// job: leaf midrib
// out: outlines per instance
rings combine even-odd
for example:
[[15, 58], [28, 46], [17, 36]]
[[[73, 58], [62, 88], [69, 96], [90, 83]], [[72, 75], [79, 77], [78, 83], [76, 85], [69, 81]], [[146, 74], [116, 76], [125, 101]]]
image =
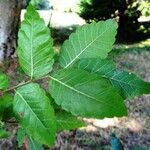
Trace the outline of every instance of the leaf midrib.
[[32, 26], [33, 22], [33, 19], [31, 17], [32, 22], [31, 27], [30, 40], [31, 38], [30, 46], [31, 52], [30, 56], [31, 62], [31, 81], [33, 77], [33, 69], [34, 71], [33, 64], [33, 43], [32, 45], [33, 41], [33, 24]]

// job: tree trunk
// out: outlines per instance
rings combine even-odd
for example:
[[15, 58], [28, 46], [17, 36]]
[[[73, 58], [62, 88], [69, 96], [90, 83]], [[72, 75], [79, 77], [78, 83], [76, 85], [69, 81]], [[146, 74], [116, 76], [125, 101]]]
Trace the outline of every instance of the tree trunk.
[[20, 21], [20, 17], [22, 2], [22, 0], [0, 0], [0, 62], [1, 62], [6, 58], [10, 58], [11, 56], [14, 52], [16, 48], [16, 42], [18, 30], [19, 23]]

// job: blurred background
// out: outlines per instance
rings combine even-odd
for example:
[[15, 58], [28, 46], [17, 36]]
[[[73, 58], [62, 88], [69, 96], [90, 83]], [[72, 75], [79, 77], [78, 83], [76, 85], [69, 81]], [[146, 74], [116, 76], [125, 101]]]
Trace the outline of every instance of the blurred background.
[[[68, 0], [70, 1], [64, 0], [41, 0], [41, 1], [37, 7], [37, 9], [42, 10], [52, 10], [51, 27], [55, 29], [55, 28], [60, 27], [66, 29], [64, 28], [70, 29], [83, 24], [86, 22], [90, 23], [90, 22], [109, 19], [110, 18], [115, 18], [119, 25], [117, 39], [118, 42], [127, 43], [131, 43], [136, 42], [147, 39], [149, 37], [150, 33], [150, 0]], [[30, 0], [24, 0], [24, 7], [25, 9]], [[46, 19], [45, 14], [43, 17]]]
[[[51, 30], [54, 41], [54, 47], [56, 52], [58, 53], [63, 41], [67, 39], [71, 33], [75, 31], [78, 26], [95, 21], [105, 20], [110, 18], [114, 18], [118, 23], [118, 33], [116, 37], [116, 42], [112, 50], [109, 55], [109, 58], [116, 62], [118, 68], [124, 68], [124, 69], [137, 74], [139, 76], [144, 80], [150, 82], [150, 0], [41, 0], [39, 4], [37, 5], [37, 9], [44, 20]], [[150, 95], [145, 95], [137, 98], [125, 101], [129, 111], [129, 116], [127, 117], [110, 119], [106, 118], [102, 120], [92, 119], [84, 119], [88, 127], [83, 128], [73, 131], [68, 131], [60, 132], [57, 137], [57, 142], [55, 146], [52, 150], [92, 150], [111, 149], [111, 141], [113, 137], [110, 135], [115, 134], [122, 143], [124, 149], [135, 150], [150, 150]], [[0, 141], [1, 147], [9, 150], [12, 146], [12, 150], [16, 144], [16, 140], [12, 139], [10, 140]], [[21, 14], [21, 18], [23, 21], [25, 9], [31, 0], [24, 0], [23, 5], [23, 9]]]

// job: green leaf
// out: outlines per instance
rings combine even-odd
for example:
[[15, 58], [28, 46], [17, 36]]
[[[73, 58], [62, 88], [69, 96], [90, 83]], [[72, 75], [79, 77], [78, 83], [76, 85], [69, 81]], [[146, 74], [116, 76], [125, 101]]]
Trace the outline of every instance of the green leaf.
[[47, 93], [48, 98], [49, 97], [51, 104], [53, 107], [55, 111], [57, 125], [57, 129], [58, 131], [63, 130], [77, 129], [77, 128], [85, 126], [85, 123], [76, 117], [72, 115], [73, 114], [67, 112], [63, 110], [62, 109], [59, 105], [56, 104], [54, 99], [53, 99], [49, 93]]
[[92, 59], [84, 59], [79, 61], [77, 65], [77, 66], [79, 69], [83, 69], [91, 73], [96, 73], [102, 76], [103, 77], [108, 79], [111, 83], [119, 92], [124, 98], [128, 98], [141, 95], [144, 94], [149, 94], [150, 92], [150, 83], [146, 82], [145, 82], [135, 75], [131, 73], [129, 73], [125, 71], [120, 71], [116, 69], [114, 63], [108, 60], [94, 59], [90, 58]]
[[8, 88], [9, 84], [9, 80], [8, 77], [4, 74], [0, 72], [0, 90], [4, 90]]
[[54, 109], [56, 111], [58, 111], [62, 108], [60, 106], [55, 103], [55, 101], [48, 92], [46, 94], [50, 101], [51, 105]]
[[13, 100], [12, 102], [13, 99], [11, 95], [7, 94], [6, 94], [0, 97], [0, 119], [4, 118], [7, 119], [9, 114], [10, 118], [12, 115], [12, 104]]
[[32, 137], [28, 137], [28, 150], [44, 150], [43, 146], [33, 139]]
[[20, 123], [22, 127], [26, 129], [27, 134], [34, 138], [34, 139], [40, 143], [49, 145], [50, 146], [54, 144], [55, 138], [56, 126], [56, 122], [54, 114], [54, 111], [50, 104], [50, 102], [46, 95], [45, 91], [38, 86], [40, 85], [33, 83], [31, 83], [27, 85], [21, 87], [16, 90], [15, 96], [13, 104], [14, 108], [14, 111], [19, 118], [19, 123]]
[[60, 63], [62, 67], [66, 68], [72, 66], [78, 59], [85, 58], [91, 58], [89, 57], [95, 58], [97, 57], [102, 58], [106, 58], [109, 51], [110, 52], [111, 51], [113, 43], [115, 42], [115, 36], [117, 32], [117, 23], [113, 20], [109, 19], [111, 20], [103, 21], [101, 21], [97, 23], [93, 22], [95, 23], [88, 24], [78, 28], [75, 33], [71, 34], [69, 40], [65, 41], [60, 51]]
[[80, 116], [90, 118], [97, 118], [112, 117], [116, 116], [118, 117], [122, 116], [127, 115], [127, 110], [121, 97], [106, 79], [102, 78], [95, 74], [91, 74], [87, 72], [82, 70], [72, 69], [65, 69], [67, 70], [62, 70], [56, 73], [52, 76], [51, 75], [51, 79], [49, 83], [49, 90], [52, 96], [55, 100], [57, 104], [62, 106], [61, 107], [65, 110], [71, 112], [72, 114], [76, 116]]
[[26, 134], [25, 135], [25, 130], [24, 129], [20, 127], [18, 130], [17, 135], [18, 148], [19, 147], [23, 146], [22, 145]]
[[1, 128], [0, 129], [0, 139], [8, 138], [10, 135], [10, 133]]
[[52, 39], [50, 36], [50, 32], [48, 27], [46, 27], [46, 26], [43, 19], [41, 19], [39, 15], [32, 5], [30, 5], [27, 9], [27, 11], [25, 15], [25, 20], [22, 22], [21, 27], [19, 31], [18, 38], [18, 44], [17, 53], [19, 58], [19, 62], [24, 72], [32, 78], [39, 78], [47, 74], [52, 70], [52, 66], [54, 61], [53, 58], [54, 54], [52, 46], [53, 44]]
[[76, 117], [69, 113], [64, 111], [57, 111], [56, 114], [57, 126], [57, 130], [68, 130], [75, 129], [85, 126], [85, 123], [84, 122], [80, 120]]
[[[31, 137], [29, 136], [27, 136], [28, 138], [27, 137], [28, 143], [28, 150], [44, 150], [41, 144], [40, 144]], [[26, 133], [24, 129], [20, 127], [18, 130], [17, 135], [18, 147], [21, 147], [24, 141], [24, 138], [27, 138], [25, 137], [26, 135]]]
[[74, 66], [75, 67], [80, 69], [85, 70], [89, 72], [99, 74], [103, 76], [104, 77], [109, 76], [110, 73], [111, 75], [113, 71], [114, 72], [116, 70], [115, 66], [113, 62], [107, 59], [93, 58], [88, 58], [86, 59], [82, 59], [77, 62]]

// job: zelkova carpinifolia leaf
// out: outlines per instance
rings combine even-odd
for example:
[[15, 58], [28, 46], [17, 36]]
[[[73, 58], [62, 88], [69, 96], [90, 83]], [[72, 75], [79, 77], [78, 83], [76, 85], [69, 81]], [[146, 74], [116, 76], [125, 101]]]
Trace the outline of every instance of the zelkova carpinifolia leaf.
[[43, 19], [41, 19], [38, 13], [32, 5], [29, 5], [25, 14], [25, 18], [23, 22], [21, 23], [21, 27], [19, 31], [18, 38], [18, 45], [17, 52], [19, 59], [20, 66], [21, 66], [24, 71], [31, 79], [34, 78], [39, 78], [47, 74], [52, 70], [52, 66], [54, 61], [53, 58], [54, 54], [52, 46], [53, 44], [49, 29], [45, 24]]
[[0, 72], [0, 90], [4, 90], [4, 89], [8, 88], [9, 83], [9, 79], [8, 78], [5, 74]]
[[123, 71], [117, 70], [113, 62], [107, 59], [101, 59], [97, 58], [95, 59], [91, 58], [89, 59], [83, 59], [78, 62], [75, 66], [79, 69], [82, 69], [87, 71], [91, 73], [95, 73], [100, 75], [100, 76], [108, 79], [111, 83], [125, 99], [128, 98], [134, 97], [135, 96], [139, 96], [145, 94], [150, 94], [150, 83], [142, 80], [134, 74], [126, 71]]
[[114, 20], [108, 19], [110, 20], [102, 21], [101, 21], [97, 23], [94, 22], [94, 23], [83, 25], [83, 26], [78, 28], [75, 33], [72, 33], [68, 40], [65, 41], [60, 51], [60, 57], [59, 61], [62, 67], [65, 68], [71, 67], [78, 59], [85, 58], [93, 58], [97, 57], [102, 58], [102, 59], [107, 57], [108, 52], [110, 52], [115, 41], [115, 37], [117, 32], [117, 24], [115, 20]]
[[16, 115], [18, 119], [21, 126], [25, 129], [27, 134], [32, 137], [38, 142], [42, 144], [45, 144], [50, 146], [54, 144], [55, 139], [56, 125], [56, 120], [54, 115], [54, 111], [51, 105], [50, 106], [50, 101], [46, 95], [45, 91], [42, 89], [41, 89], [39, 85], [35, 83], [30, 83], [30, 84], [23, 86], [17, 89], [15, 95], [13, 103], [13, 108]]
[[127, 110], [125, 106], [124, 102], [122, 98], [107, 80], [95, 74], [91, 74], [83, 70], [74, 69], [72, 68], [71, 68], [59, 71], [52, 76], [50, 76], [51, 80], [49, 82], [49, 91], [57, 104], [59, 105], [65, 110], [72, 113], [73, 115], [90, 118], [97, 118], [101, 119], [105, 117], [112, 117], [116, 116], [118, 117], [122, 116], [127, 115]]

